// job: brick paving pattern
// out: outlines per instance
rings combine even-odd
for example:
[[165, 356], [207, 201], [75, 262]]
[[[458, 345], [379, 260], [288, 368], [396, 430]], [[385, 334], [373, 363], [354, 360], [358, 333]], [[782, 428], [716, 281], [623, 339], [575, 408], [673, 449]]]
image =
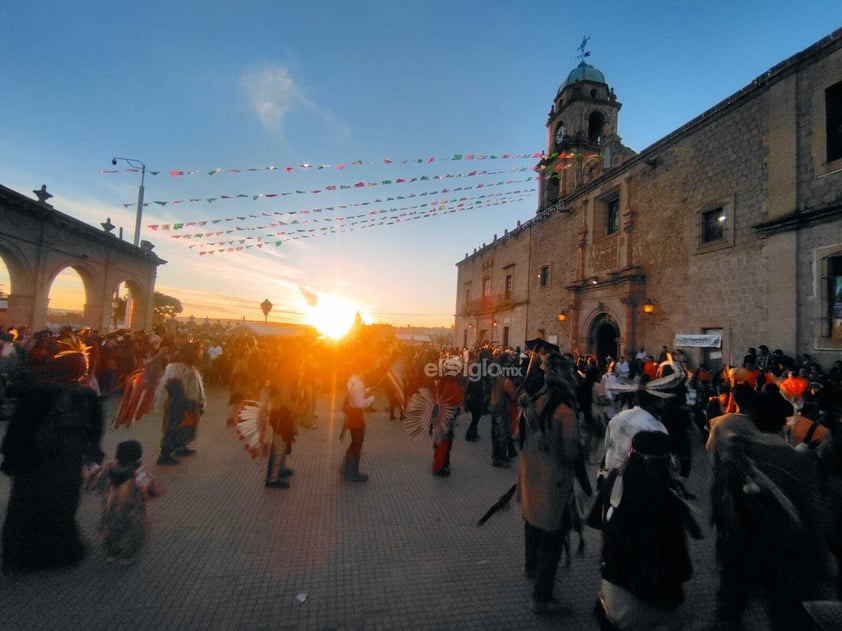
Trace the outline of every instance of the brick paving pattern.
[[[462, 441], [468, 416], [461, 415], [452, 456], [451, 478], [431, 476], [432, 448], [426, 439], [410, 440], [399, 421], [389, 421], [386, 412], [369, 413], [361, 469], [372, 476], [367, 483], [342, 482], [337, 471], [347, 444], [337, 442], [339, 415], [331, 413], [329, 396], [319, 401], [317, 430], [302, 429], [288, 464], [295, 472], [286, 491], [263, 487], [266, 459], [252, 460], [227, 421], [227, 390], [213, 385], [194, 446], [199, 452], [168, 468], [155, 464], [160, 433], [160, 414], [154, 413], [126, 429], [107, 428], [103, 446], [109, 458], [119, 441], [133, 438], [143, 443], [146, 466], [167, 491], [149, 504], [153, 533], [137, 562], [127, 568], [107, 565], [95, 543], [88, 558], [77, 567], [62, 571], [0, 577], [2, 628], [11, 630], [52, 629], [95, 631], [101, 629], [326, 630], [479, 629], [486, 630], [597, 629], [591, 613], [599, 583], [599, 533], [586, 527], [584, 556], [574, 556], [570, 568], [559, 568], [555, 596], [573, 607], [574, 616], [561, 619], [539, 618], [529, 611], [531, 585], [521, 576], [523, 527], [517, 504], [477, 528], [476, 520], [516, 480], [516, 471], [492, 468], [488, 416], [480, 422], [480, 442]], [[714, 588], [713, 545], [705, 506], [699, 516], [707, 537], [691, 546], [695, 575], [688, 584], [683, 626], [696, 630], [711, 620]], [[85, 492], [77, 517], [84, 534], [93, 540], [101, 498]], [[688, 486], [704, 505], [707, 487], [707, 460], [699, 447]], [[0, 515], [5, 516], [11, 479], [0, 475]], [[755, 606], [746, 618], [746, 628], [763, 628], [762, 610]], [[117, 399], [106, 401], [107, 419], [116, 407]]]

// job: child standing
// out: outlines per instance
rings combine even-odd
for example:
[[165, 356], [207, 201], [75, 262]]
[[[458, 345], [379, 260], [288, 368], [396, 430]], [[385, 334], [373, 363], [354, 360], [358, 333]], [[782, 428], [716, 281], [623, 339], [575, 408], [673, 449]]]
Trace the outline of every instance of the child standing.
[[107, 561], [128, 564], [136, 560], [138, 554], [148, 535], [149, 525], [146, 510], [146, 501], [162, 494], [162, 489], [157, 483], [142, 467], [142, 446], [137, 440], [130, 440], [119, 443], [116, 450], [116, 461], [110, 462], [94, 471], [88, 479], [88, 489], [103, 492], [103, 508], [99, 535]]

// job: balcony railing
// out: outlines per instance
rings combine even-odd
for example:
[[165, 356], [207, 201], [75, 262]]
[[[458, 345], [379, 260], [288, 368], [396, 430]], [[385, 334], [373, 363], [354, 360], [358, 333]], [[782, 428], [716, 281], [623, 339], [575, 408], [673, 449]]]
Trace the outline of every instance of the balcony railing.
[[500, 294], [495, 294], [486, 296], [476, 300], [468, 301], [464, 306], [463, 313], [467, 315], [474, 315], [485, 314], [510, 308], [516, 303], [512, 295]]

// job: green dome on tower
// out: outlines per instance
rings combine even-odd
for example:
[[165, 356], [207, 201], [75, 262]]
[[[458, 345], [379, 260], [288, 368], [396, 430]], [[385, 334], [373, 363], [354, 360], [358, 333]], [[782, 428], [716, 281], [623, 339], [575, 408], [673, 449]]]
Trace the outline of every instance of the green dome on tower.
[[559, 88], [558, 93], [567, 86], [580, 81], [588, 81], [605, 84], [606, 82], [603, 73], [591, 65], [582, 60], [577, 67], [570, 72], [565, 82]]

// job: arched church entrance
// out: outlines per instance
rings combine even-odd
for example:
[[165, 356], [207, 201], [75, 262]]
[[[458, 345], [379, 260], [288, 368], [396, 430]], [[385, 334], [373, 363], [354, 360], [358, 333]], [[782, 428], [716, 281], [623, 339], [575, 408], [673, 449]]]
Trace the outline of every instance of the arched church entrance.
[[609, 356], [616, 359], [618, 352], [618, 341], [620, 337], [619, 326], [615, 319], [609, 313], [602, 313], [593, 319], [590, 327], [589, 338], [589, 350], [597, 359], [600, 363], [604, 362], [606, 357]]

